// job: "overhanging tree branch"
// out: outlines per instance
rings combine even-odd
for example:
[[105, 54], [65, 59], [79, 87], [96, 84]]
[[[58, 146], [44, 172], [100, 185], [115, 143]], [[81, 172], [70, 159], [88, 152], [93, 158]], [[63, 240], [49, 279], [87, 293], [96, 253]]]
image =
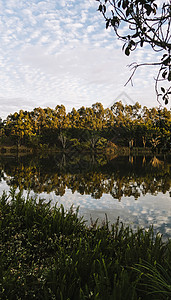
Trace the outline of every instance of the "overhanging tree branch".
[[[152, 50], [156, 52], [161, 52], [161, 56], [158, 62], [154, 63], [146, 63], [146, 62], [139, 64], [134, 63], [130, 65], [132, 73], [126, 84], [131, 81], [137, 69], [142, 66], [159, 66], [158, 72], [155, 81], [155, 88], [157, 96], [157, 100], [159, 100], [160, 96], [166, 105], [168, 102], [170, 93], [171, 69], [171, 5], [171, 1], [167, 0], [158, 8], [155, 0], [95, 0], [99, 2], [98, 10], [102, 13], [106, 23], [106, 28], [111, 27], [113, 28], [116, 35], [124, 44], [122, 48], [127, 56], [128, 56], [139, 47], [143, 47], [147, 45], [151, 46]], [[159, 82], [164, 81], [169, 86], [165, 88], [159, 86]], [[123, 35], [122, 31], [123, 25], [127, 25], [126, 33]]]

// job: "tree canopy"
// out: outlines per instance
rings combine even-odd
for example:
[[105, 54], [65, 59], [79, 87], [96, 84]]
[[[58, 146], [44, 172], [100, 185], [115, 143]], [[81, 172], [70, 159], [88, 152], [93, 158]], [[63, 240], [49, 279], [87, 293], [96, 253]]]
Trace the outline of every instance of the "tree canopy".
[[41, 150], [41, 146], [52, 147], [56, 147], [64, 150], [79, 149], [79, 150], [86, 149], [98, 150], [103, 149], [111, 142], [121, 146], [126, 146], [130, 145], [138, 147], [144, 147], [170, 149], [171, 143], [171, 111], [167, 110], [166, 107], [162, 109], [158, 108], [152, 108], [142, 107], [138, 102], [133, 105], [123, 105], [120, 101], [113, 104], [112, 108], [104, 108], [102, 104], [98, 102], [89, 107], [82, 107], [78, 109], [73, 108], [70, 112], [67, 113], [64, 105], [57, 105], [55, 109], [49, 108], [36, 108], [31, 111], [25, 111], [21, 110], [17, 113], [11, 114], [2, 123], [0, 129], [0, 147], [4, 145], [16, 145], [18, 149], [22, 146], [28, 146]]
[[[106, 28], [111, 27], [113, 28], [116, 35], [123, 43], [123, 49], [126, 55], [129, 56], [131, 52], [136, 50], [138, 46], [142, 47], [149, 45], [153, 51], [157, 52], [158, 54], [155, 62], [144, 62], [139, 64], [135, 63], [131, 64], [132, 73], [128, 81], [128, 82], [132, 80], [132, 78], [138, 67], [145, 65], [154, 65], [158, 66], [158, 72], [155, 78], [155, 88], [158, 102], [162, 98], [165, 104], [167, 104], [171, 93], [171, 87], [170, 83], [171, 79], [171, 36], [170, 32], [171, 24], [171, 3], [169, 0], [163, 1], [161, 5], [157, 5], [158, 1], [154, 0], [95, 0], [99, 2], [98, 10], [102, 13], [106, 23]], [[164, 86], [160, 84], [164, 82]]]

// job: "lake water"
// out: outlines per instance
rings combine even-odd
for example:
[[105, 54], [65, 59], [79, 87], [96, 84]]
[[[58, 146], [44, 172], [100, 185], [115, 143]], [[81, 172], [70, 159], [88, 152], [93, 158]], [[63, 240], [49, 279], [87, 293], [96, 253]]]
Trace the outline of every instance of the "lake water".
[[105, 218], [105, 213], [110, 224], [116, 222], [118, 215], [123, 223], [129, 225], [134, 229], [138, 227], [148, 228], [152, 223], [156, 232], [158, 231], [163, 234], [165, 238], [171, 237], [171, 157], [154, 157], [107, 157], [104, 155], [95, 155], [75, 153], [61, 154], [44, 157], [46, 156], [0, 157], [0, 195], [4, 191], [9, 191], [11, 186], [17, 189], [23, 189], [25, 194], [29, 193], [48, 200], [52, 200], [52, 204], [58, 202], [59, 206], [62, 203], [67, 210], [73, 205], [75, 208], [79, 206], [79, 214], [84, 217], [88, 224], [93, 220], [99, 219], [99, 225]]

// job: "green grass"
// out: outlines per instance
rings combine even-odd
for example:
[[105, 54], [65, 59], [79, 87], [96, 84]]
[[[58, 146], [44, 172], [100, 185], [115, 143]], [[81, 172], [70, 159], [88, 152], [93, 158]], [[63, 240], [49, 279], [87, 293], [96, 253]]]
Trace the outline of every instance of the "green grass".
[[[165, 267], [155, 262], [155, 264], [153, 265], [149, 263], [145, 262], [141, 263], [143, 264], [137, 264], [135, 268], [134, 269], [139, 273], [140, 273], [142, 278], [144, 278], [145, 282], [146, 283], [139, 283], [141, 289], [144, 285], [147, 289], [148, 291], [148, 295], [154, 295], [156, 299], [170, 299], [171, 295], [171, 265], [167, 262], [165, 263]], [[170, 248], [170, 255], [171, 253], [171, 246]]]
[[62, 206], [53, 208], [49, 203], [29, 197], [25, 199], [21, 192], [17, 193], [12, 189], [9, 195], [3, 194], [0, 200], [0, 300], [37, 299], [41, 300], [52, 299], [91, 299], [106, 300], [163, 299], [170, 299], [171, 293], [170, 285], [171, 271], [171, 242], [163, 243], [160, 234], [154, 235], [152, 227], [147, 230], [139, 229], [135, 232], [118, 221], [109, 229], [107, 220], [100, 228], [94, 224], [88, 228], [83, 220], [78, 218], [78, 210], [74, 211], [72, 207], [66, 212]]

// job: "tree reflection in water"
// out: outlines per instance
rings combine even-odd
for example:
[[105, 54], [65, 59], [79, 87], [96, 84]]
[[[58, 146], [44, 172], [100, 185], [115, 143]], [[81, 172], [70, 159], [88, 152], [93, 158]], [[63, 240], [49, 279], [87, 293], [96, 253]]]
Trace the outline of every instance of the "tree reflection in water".
[[0, 166], [1, 168], [0, 179], [5, 180], [8, 185], [19, 189], [32, 190], [36, 193], [40, 193], [44, 192], [49, 193], [53, 191], [57, 195], [64, 196], [66, 189], [70, 189], [72, 193], [76, 192], [89, 195], [96, 199], [101, 198], [103, 194], [110, 194], [114, 198], [120, 200], [124, 196], [133, 196], [136, 200], [142, 195], [150, 194], [155, 195], [161, 192], [165, 194], [168, 190], [171, 194], [171, 158], [164, 159], [163, 157], [141, 157], [137, 156], [133, 157], [119, 157], [111, 158], [104, 155], [88, 154], [83, 154], [75, 153], [66, 153], [44, 157], [34, 157], [30, 156], [9, 158], [5, 157], [0, 157]]

